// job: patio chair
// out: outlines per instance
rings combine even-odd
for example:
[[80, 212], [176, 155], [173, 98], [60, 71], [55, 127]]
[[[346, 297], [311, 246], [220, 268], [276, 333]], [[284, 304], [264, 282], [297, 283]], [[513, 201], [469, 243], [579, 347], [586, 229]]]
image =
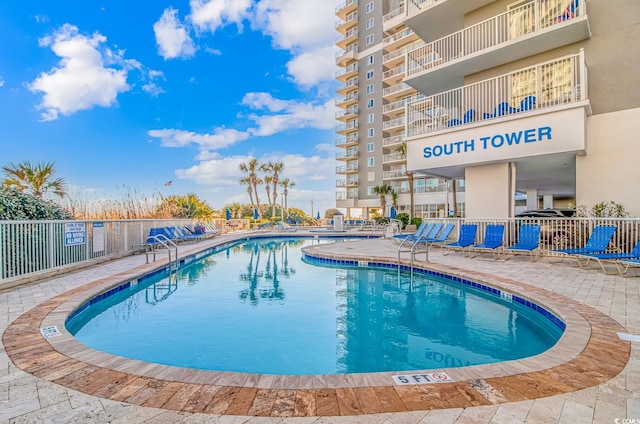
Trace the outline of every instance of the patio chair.
[[632, 275], [627, 275], [627, 273], [630, 268], [640, 268], [640, 258], [637, 259], [624, 259], [618, 260], [614, 262], [621, 276], [628, 277]]
[[425, 230], [429, 233], [435, 224], [433, 223], [428, 223], [425, 221], [420, 224], [420, 225], [415, 232], [411, 233], [399, 234], [395, 235], [390, 239], [397, 244], [402, 243], [405, 239], [410, 238], [414, 238], [424, 235]]
[[475, 243], [475, 238], [477, 230], [477, 224], [463, 224], [461, 226], [459, 236], [457, 241], [452, 243], [441, 244], [441, 251], [444, 256], [448, 255], [451, 250], [462, 250], [462, 251]]
[[486, 228], [485, 237], [483, 242], [469, 247], [469, 257], [475, 257], [486, 252], [492, 252], [494, 259], [497, 259], [497, 254], [499, 254], [499, 250], [502, 246], [503, 242], [504, 224], [489, 224]]
[[519, 254], [529, 254], [532, 262], [535, 262], [538, 258], [539, 254], [541, 227], [537, 224], [531, 224], [527, 225], [521, 225], [518, 234], [518, 242], [502, 250], [503, 256], [506, 261], [512, 256]]
[[[587, 267], [591, 260], [594, 260], [598, 263], [605, 274], [610, 274], [605, 267], [605, 263], [615, 264], [615, 262], [623, 260], [640, 260], [640, 241], [638, 241], [634, 248], [630, 251], [626, 252], [612, 252], [602, 253], [580, 254], [576, 255], [576, 260], [581, 267]], [[616, 267], [619, 273], [621, 268]]]
[[594, 254], [601, 254], [605, 253], [606, 249], [614, 234], [617, 228], [616, 226], [608, 225], [598, 225], [593, 230], [584, 247], [580, 248], [575, 248], [552, 250], [546, 252], [549, 262], [552, 263], [551, 258], [561, 258], [560, 262], [569, 257], [576, 258], [577, 261], [577, 255]]

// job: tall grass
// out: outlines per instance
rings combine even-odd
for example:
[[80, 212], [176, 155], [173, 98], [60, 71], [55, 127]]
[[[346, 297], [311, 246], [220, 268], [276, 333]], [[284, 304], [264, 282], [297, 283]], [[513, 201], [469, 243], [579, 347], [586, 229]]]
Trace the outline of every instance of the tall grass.
[[90, 199], [86, 193], [69, 193], [62, 202], [63, 206], [69, 210], [76, 219], [85, 220], [124, 219], [153, 219], [172, 218], [171, 211], [164, 207], [162, 200], [162, 195], [158, 192], [148, 196], [137, 189], [126, 186], [118, 187], [119, 195], [115, 198]]

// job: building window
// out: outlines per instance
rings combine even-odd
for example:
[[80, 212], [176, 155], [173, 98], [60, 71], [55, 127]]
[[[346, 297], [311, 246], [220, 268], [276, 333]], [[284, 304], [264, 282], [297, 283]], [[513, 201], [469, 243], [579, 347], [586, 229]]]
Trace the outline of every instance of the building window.
[[369, 128], [367, 132], [367, 138], [373, 138], [374, 136], [374, 130], [373, 128]]
[[372, 171], [368, 172], [367, 173], [367, 181], [372, 182], [370, 181], [375, 181], [375, 172], [370, 172]]
[[372, 84], [366, 86], [366, 92], [367, 94], [371, 94], [374, 93], [374, 85]]
[[369, 65], [370, 65], [374, 63], [374, 55], [369, 55], [366, 60], [368, 66]]
[[366, 13], [369, 13], [373, 11], [374, 9], [374, 1], [367, 3], [366, 8]]
[[367, 20], [365, 24], [366, 29], [370, 29], [373, 28], [374, 24], [374, 18], [371, 18]]
[[367, 166], [369, 167], [373, 167], [375, 164], [375, 159], [373, 157], [369, 157], [368, 159], [367, 157]]
[[366, 37], [366, 45], [370, 45], [374, 43], [374, 34], [371, 34]]
[[374, 187], [372, 186], [367, 186], [367, 195], [371, 196], [376, 194], [374, 192]]
[[370, 109], [374, 107], [374, 99], [369, 99], [367, 102], [367, 109]]
[[374, 75], [374, 70], [371, 70], [366, 73], [366, 79], [368, 80], [373, 79]]
[[367, 143], [367, 144], [366, 148], [367, 152], [373, 152], [374, 150], [374, 143]]
[[367, 123], [373, 123], [374, 121], [374, 115], [375, 114], [371, 113], [367, 115]]

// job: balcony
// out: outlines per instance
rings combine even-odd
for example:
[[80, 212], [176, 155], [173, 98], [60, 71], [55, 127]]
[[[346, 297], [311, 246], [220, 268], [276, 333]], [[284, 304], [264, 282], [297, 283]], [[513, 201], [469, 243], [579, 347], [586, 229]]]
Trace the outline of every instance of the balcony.
[[335, 10], [335, 14], [341, 19], [345, 19], [347, 15], [357, 10], [358, 4], [358, 0], [346, 0], [346, 1], [337, 6]]
[[394, 34], [384, 38], [383, 41], [383, 48], [387, 50], [391, 50], [396, 48], [403, 44], [415, 41], [418, 37], [411, 28], [406, 28], [401, 30]]
[[345, 96], [336, 98], [335, 102], [336, 106], [344, 108], [346, 108], [358, 102], [358, 93], [357, 91], [353, 91]]
[[339, 94], [343, 95], [353, 90], [357, 89], [358, 85], [358, 78], [353, 78], [343, 83], [338, 83], [336, 87], [336, 92]]
[[407, 178], [406, 171], [405, 169], [398, 169], [400, 170], [384, 171], [383, 174], [383, 180], [400, 179]]
[[400, 65], [400, 64], [405, 62], [405, 55], [409, 52], [414, 50], [426, 44], [422, 41], [418, 41], [407, 46], [389, 53], [383, 55], [383, 64], [388, 68], [392, 68]]
[[347, 45], [354, 42], [358, 40], [358, 26], [349, 30], [344, 34], [342, 34], [336, 37], [336, 45], [342, 49], [346, 49]]
[[414, 30], [414, 31], [422, 40], [429, 41], [442, 37], [464, 27], [464, 16], [468, 13], [494, 2], [496, 0], [416, 0], [407, 2], [407, 10], [404, 18], [403, 23]]
[[349, 78], [356, 76], [358, 73], [358, 62], [354, 62], [354, 63], [344, 68], [339, 69], [335, 74], [336, 79], [342, 82], [346, 82]]
[[349, 149], [349, 150], [342, 152], [337, 152], [335, 155], [336, 160], [352, 160], [356, 159], [359, 155], [359, 153], [357, 149]]
[[383, 138], [383, 147], [387, 148], [399, 147], [403, 142], [404, 138], [404, 134], [399, 134], [401, 135], [396, 135], [389, 137]]
[[358, 129], [358, 122], [356, 121], [350, 121], [350, 122], [336, 126], [336, 132], [341, 134], [345, 134], [350, 131], [353, 131]]
[[384, 121], [382, 127], [383, 131], [387, 131], [395, 129], [404, 129], [406, 121], [405, 116], [401, 116], [401, 117], [387, 121]]
[[342, 188], [351, 187], [356, 187], [359, 185], [357, 175], [355, 178], [351, 178], [344, 180], [340, 180], [336, 181], [336, 187]]
[[397, 28], [401, 26], [405, 18], [405, 8], [404, 3], [397, 8], [391, 11], [387, 14], [383, 16], [383, 31], [387, 32]]
[[[342, 191], [336, 192], [336, 200], [341, 201], [356, 199], [358, 199], [358, 193], [357, 189], [353, 189], [346, 191]], [[345, 207], [346, 205], [339, 204], [338, 207]], [[350, 205], [354, 205], [352, 203], [351, 201]]]
[[354, 44], [350, 46], [345, 50], [341, 50], [336, 52], [335, 58], [336, 56], [336, 65], [344, 67], [351, 62], [357, 60], [358, 48], [358, 44]]
[[357, 145], [359, 141], [359, 138], [357, 133], [353, 134], [346, 137], [343, 137], [336, 139], [335, 143], [336, 147], [344, 148], [352, 146]]
[[520, 7], [516, 8], [444, 37], [407, 53], [407, 75], [404, 81], [427, 95], [461, 86], [465, 76], [583, 40], [590, 37], [590, 30], [586, 10], [586, 5], [583, 1], [569, 15], [566, 9], [567, 0], [535, 0]]
[[358, 167], [357, 163], [354, 165], [340, 166], [336, 167], [336, 173], [339, 174], [351, 174], [358, 173]]
[[337, 21], [335, 25], [335, 29], [339, 32], [345, 34], [350, 29], [354, 27], [358, 24], [358, 13], [352, 13], [347, 15], [344, 19]]
[[358, 107], [357, 105], [341, 111], [336, 112], [335, 117], [336, 119], [341, 120], [345, 120], [354, 117], [351, 115], [357, 115], [358, 113]]
[[414, 88], [404, 83], [400, 83], [383, 89], [383, 97], [387, 98], [388, 100], [393, 101], [401, 97], [406, 96], [416, 91]]
[[444, 130], [454, 130], [492, 120], [518, 118], [548, 110], [568, 109], [583, 106], [590, 113], [587, 91], [587, 70], [584, 59], [584, 51], [577, 54], [568, 56], [536, 65], [456, 89], [434, 95], [417, 102], [412, 102], [407, 105], [407, 122], [406, 133], [408, 137]]
[[388, 164], [406, 162], [406, 154], [401, 154], [397, 152], [395, 152], [395, 153], [383, 155], [383, 164]]
[[400, 83], [405, 75], [405, 64], [403, 63], [398, 66], [392, 69], [383, 72], [383, 81], [387, 84], [394, 85]]

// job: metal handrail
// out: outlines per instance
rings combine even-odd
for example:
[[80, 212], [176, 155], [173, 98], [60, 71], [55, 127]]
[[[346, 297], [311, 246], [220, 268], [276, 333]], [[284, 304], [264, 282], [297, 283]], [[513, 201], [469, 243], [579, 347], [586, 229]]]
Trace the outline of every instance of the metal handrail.
[[[155, 263], [156, 258], [156, 254], [158, 251], [156, 246], [159, 244], [165, 248], [168, 254], [168, 262], [170, 270], [176, 270], [178, 267], [178, 247], [176, 243], [167, 237], [163, 234], [157, 234], [159, 235], [150, 236], [147, 241], [145, 251], [146, 263], [149, 263], [149, 254], [153, 255], [153, 259]], [[175, 257], [174, 264], [172, 267], [171, 250], [175, 250]], [[149, 243], [149, 239], [153, 241], [152, 243]]]

